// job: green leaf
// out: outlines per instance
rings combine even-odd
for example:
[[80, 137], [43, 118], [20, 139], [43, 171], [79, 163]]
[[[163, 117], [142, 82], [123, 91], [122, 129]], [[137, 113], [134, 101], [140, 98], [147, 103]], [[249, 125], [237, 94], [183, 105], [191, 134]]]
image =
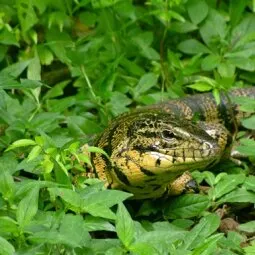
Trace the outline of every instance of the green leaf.
[[247, 2], [245, 1], [231, 1], [229, 4], [230, 19], [231, 27], [235, 27], [235, 25], [237, 25], [242, 17], [243, 12], [247, 4]]
[[3, 77], [9, 76], [13, 78], [17, 78], [28, 66], [30, 64], [31, 60], [28, 60], [24, 61], [20, 61], [7, 67], [2, 70], [1, 69], [0, 76], [0, 80]]
[[255, 246], [254, 241], [251, 246], [244, 247], [243, 250], [245, 251], [245, 255], [254, 255], [255, 253]]
[[38, 45], [37, 47], [37, 51], [40, 61], [43, 65], [49, 65], [53, 62], [54, 58], [53, 54], [52, 53], [46, 46], [42, 45]]
[[212, 47], [216, 50], [219, 46], [219, 42], [220, 40], [225, 38], [227, 31], [226, 22], [224, 18], [221, 13], [213, 9], [210, 9], [209, 14], [204, 24], [203, 25], [200, 29], [200, 33], [204, 41], [208, 47]]
[[126, 106], [132, 103], [132, 100], [129, 98], [124, 94], [116, 91], [116, 92], [111, 93], [112, 95], [109, 103], [112, 111], [115, 116], [116, 116], [124, 112], [128, 111], [128, 108]]
[[191, 85], [187, 85], [187, 87], [194, 89], [201, 92], [206, 92], [212, 90], [213, 87], [209, 84], [204, 82], [198, 82], [196, 83]]
[[206, 2], [202, 0], [189, 0], [187, 4], [187, 9], [189, 16], [191, 20], [194, 24], [198, 24], [205, 19], [208, 13], [208, 6]]
[[255, 189], [255, 176], [251, 175], [247, 177], [246, 178], [246, 179], [243, 185], [247, 190], [254, 191]]
[[33, 160], [38, 157], [42, 150], [42, 147], [38, 145], [34, 146], [33, 148], [30, 152], [27, 158], [28, 162], [32, 160]]
[[255, 221], [249, 221], [249, 222], [238, 225], [238, 229], [241, 231], [247, 232], [250, 233], [254, 233], [255, 231]]
[[134, 223], [129, 213], [125, 207], [122, 203], [121, 203], [118, 204], [118, 209], [116, 215], [116, 231], [119, 238], [125, 246], [125, 247], [129, 247], [134, 240], [134, 236], [135, 232]]
[[235, 175], [233, 174], [229, 174], [231, 175], [226, 175], [222, 178], [221, 179], [214, 188], [212, 194], [212, 200], [218, 199], [219, 198], [233, 190], [239, 185], [243, 183], [244, 182], [246, 177], [245, 174], [239, 174]]
[[86, 215], [85, 221], [84, 223], [87, 230], [90, 231], [108, 231], [115, 232], [115, 227], [108, 221], [104, 219], [98, 217], [94, 217], [89, 215], [87, 217]]
[[69, 247], [70, 246], [74, 248], [77, 247], [88, 246], [90, 238], [90, 236], [87, 230], [86, 229], [82, 216], [78, 215], [67, 214], [63, 217], [59, 230], [60, 234], [62, 234], [66, 241], [66, 243], [69, 243]]
[[183, 246], [182, 248], [187, 249], [191, 249], [195, 248], [198, 244], [203, 243], [203, 240], [207, 237], [214, 233], [218, 228], [220, 224], [220, 219], [218, 215], [214, 214], [209, 214], [201, 219], [199, 223], [190, 231], [189, 231], [185, 237], [184, 241]]
[[185, 195], [171, 199], [170, 203], [168, 204], [164, 210], [164, 215], [168, 218], [172, 219], [183, 218], [190, 218], [198, 215], [204, 211], [209, 205], [209, 200], [207, 196], [205, 196], [198, 194], [185, 194]]
[[133, 244], [129, 247], [131, 251], [135, 254], [144, 255], [160, 255], [159, 251], [149, 243], [144, 243], [141, 242]]
[[214, 235], [213, 235], [208, 238], [203, 242], [202, 242], [193, 250], [192, 255], [206, 255], [213, 254], [217, 253], [217, 252], [219, 248], [217, 246], [218, 241], [222, 240], [224, 235], [223, 233], [219, 233]]
[[29, 224], [36, 214], [38, 210], [38, 203], [39, 191], [39, 187], [37, 184], [36, 186], [32, 188], [26, 196], [22, 199], [18, 205], [17, 211], [16, 212], [16, 216], [18, 224], [23, 228], [28, 224]]
[[178, 45], [178, 49], [183, 52], [187, 54], [192, 54], [190, 55], [206, 53], [211, 53], [209, 49], [200, 42], [198, 40], [194, 39], [189, 39], [182, 42]]
[[142, 94], [146, 92], [152, 87], [156, 85], [157, 83], [158, 76], [153, 73], [145, 73], [140, 79], [137, 85], [133, 90], [134, 98], [136, 98]]
[[17, 7], [16, 5], [17, 10], [18, 18], [20, 22], [23, 33], [25, 33], [35, 25], [38, 21], [38, 19], [34, 10], [32, 2], [28, 2], [25, 0], [21, 0], [17, 1]]
[[3, 236], [7, 236], [11, 234], [18, 234], [19, 231], [17, 222], [11, 218], [7, 216], [0, 216], [0, 235]]
[[28, 66], [27, 73], [27, 78], [31, 80], [36, 80], [40, 81], [41, 79], [41, 66], [40, 61], [38, 56], [35, 56], [31, 61]]
[[1, 249], [0, 254], [3, 255], [13, 255], [15, 253], [15, 249], [12, 244], [11, 244], [5, 239], [0, 236], [0, 245]]
[[228, 202], [231, 203], [237, 202], [242, 203], [255, 203], [255, 193], [253, 192], [248, 191], [243, 188], [239, 188], [225, 195], [217, 201], [217, 204], [220, 204]]
[[251, 130], [254, 129], [255, 125], [255, 116], [251, 116], [250, 118], [246, 119], [245, 119], [241, 121], [243, 126], [246, 128], [251, 129]]
[[114, 5], [119, 2], [124, 0], [92, 0], [91, 3], [93, 8], [97, 9], [98, 8], [103, 8], [108, 7]]
[[7, 151], [8, 151], [12, 150], [16, 148], [29, 146], [34, 145], [36, 145], [36, 142], [34, 140], [28, 139], [22, 139], [18, 140], [12, 143], [6, 150]]
[[221, 58], [219, 55], [209, 55], [204, 58], [203, 59], [201, 65], [202, 69], [206, 71], [210, 71], [217, 67], [220, 64]]
[[1, 192], [4, 199], [9, 200], [10, 203], [12, 198], [15, 190], [15, 184], [12, 176], [8, 171], [4, 171], [0, 173], [0, 192]]
[[236, 150], [240, 152], [242, 154], [248, 156], [254, 156], [255, 154], [255, 141], [251, 139], [243, 138], [244, 139], [240, 139], [240, 145], [236, 147]]

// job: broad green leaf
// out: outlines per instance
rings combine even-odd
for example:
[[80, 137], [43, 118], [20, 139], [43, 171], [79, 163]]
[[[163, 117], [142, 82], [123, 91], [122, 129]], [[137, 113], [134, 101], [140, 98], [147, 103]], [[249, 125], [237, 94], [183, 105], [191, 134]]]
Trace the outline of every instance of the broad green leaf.
[[35, 187], [31, 189], [27, 195], [22, 199], [18, 205], [17, 211], [16, 212], [16, 216], [18, 224], [23, 228], [28, 224], [29, 224], [36, 214], [38, 209], [38, 204], [39, 190], [39, 186], [37, 185], [35, 185]]
[[136, 98], [142, 94], [148, 91], [149, 89], [157, 84], [157, 82], [158, 76], [153, 73], [147, 73], [141, 77], [137, 85], [134, 89], [133, 92], [134, 94], [134, 98]]
[[46, 46], [42, 45], [38, 45], [37, 48], [37, 52], [41, 62], [44, 65], [49, 65], [53, 62], [54, 58], [53, 54], [52, 53]]
[[192, 55], [206, 53], [211, 53], [209, 49], [204, 45], [202, 43], [195, 39], [189, 39], [182, 42], [178, 45], [178, 49], [183, 52], [187, 54], [191, 54]]
[[130, 251], [131, 251], [135, 254], [144, 255], [160, 255], [161, 253], [153, 246], [149, 243], [145, 243], [140, 242], [133, 244], [129, 247]]
[[242, 184], [245, 180], [245, 174], [241, 174], [233, 175], [235, 174], [231, 174], [223, 177], [217, 184], [214, 188], [213, 191], [212, 196], [212, 200], [218, 199], [224, 195], [237, 188], [238, 185]]
[[211, 54], [213, 55], [209, 55], [204, 58], [203, 59], [201, 65], [202, 69], [206, 71], [210, 71], [217, 67], [220, 63], [221, 61], [221, 57], [219, 55], [215, 55]]
[[90, 231], [109, 231], [114, 232], [116, 231], [114, 226], [108, 221], [104, 219], [98, 217], [94, 217], [89, 215], [87, 216], [86, 217], [84, 223], [87, 230]]
[[12, 150], [16, 148], [29, 146], [34, 145], [36, 145], [36, 142], [34, 140], [28, 139], [21, 139], [19, 140], [18, 140], [12, 143], [6, 150], [7, 151]]
[[255, 253], [255, 243], [253, 242], [251, 246], [244, 247], [243, 250], [245, 251], [245, 255], [254, 255]]
[[7, 240], [0, 236], [0, 245], [1, 249], [0, 254], [3, 255], [13, 255], [15, 251], [15, 249], [12, 244], [7, 241]]
[[255, 193], [253, 192], [248, 191], [243, 188], [239, 188], [225, 195], [218, 200], [217, 203], [218, 204], [226, 203], [227, 202], [232, 203], [236, 202], [243, 203], [255, 203]]
[[66, 239], [66, 243], [70, 242], [69, 243], [69, 246], [73, 247], [77, 247], [88, 246], [89, 240], [90, 240], [90, 236], [87, 230], [86, 229], [84, 221], [82, 217], [83, 216], [77, 215], [67, 214], [63, 217], [59, 230], [60, 234]]
[[247, 2], [245, 1], [232, 1], [229, 3], [230, 15], [230, 20], [232, 27], [236, 27], [234, 26], [237, 25], [242, 17], [243, 12], [247, 4]]
[[217, 252], [219, 248], [217, 246], [218, 240], [219, 242], [222, 238], [224, 234], [223, 233], [219, 233], [214, 235], [213, 235], [208, 238], [203, 242], [199, 243], [198, 247], [197, 247], [193, 250], [192, 255], [208, 255], [217, 253]]
[[247, 190], [254, 191], [255, 189], [255, 176], [251, 175], [247, 177], [246, 177], [245, 181], [243, 185]]
[[9, 202], [11, 202], [13, 195], [13, 194], [15, 190], [15, 184], [12, 176], [8, 171], [4, 171], [0, 173], [0, 193], [2, 193], [3, 198], [9, 200]]
[[164, 210], [164, 215], [168, 218], [172, 219], [183, 218], [190, 218], [198, 215], [204, 211], [209, 205], [209, 197], [198, 194], [185, 194], [185, 195], [171, 199], [171, 200]]
[[248, 232], [249, 233], [254, 233], [255, 231], [255, 221], [250, 221], [239, 225], [238, 228], [240, 231]]
[[17, 36], [13, 30], [10, 30], [5, 27], [3, 27], [0, 31], [0, 40], [1, 44], [6, 45], [14, 45], [18, 47], [19, 47], [19, 44]]
[[17, 7], [16, 5], [18, 17], [23, 33], [25, 33], [35, 25], [38, 21], [38, 19], [34, 9], [32, 1], [30, 2], [25, 1], [27, 0], [21, 0], [17, 1]]
[[30, 152], [27, 158], [28, 161], [34, 160], [37, 156], [38, 157], [42, 150], [42, 147], [38, 145], [34, 146], [32, 150]]
[[254, 129], [255, 125], [255, 116], [251, 116], [250, 118], [246, 119], [245, 119], [241, 121], [243, 126], [246, 128], [250, 129]]
[[206, 2], [207, 1], [201, 0], [189, 0], [187, 4], [187, 10], [191, 20], [194, 24], [197, 24], [204, 20], [208, 13], [208, 6]]
[[103, 8], [108, 7], [114, 5], [119, 2], [124, 0], [92, 0], [91, 3], [93, 8], [97, 9], [98, 8]]
[[198, 29], [198, 27], [194, 24], [188, 21], [184, 21], [186, 22], [172, 22], [171, 27], [172, 30], [177, 32], [180, 33], [187, 33]]
[[109, 158], [108, 154], [103, 150], [101, 148], [92, 146], [86, 146], [87, 147], [83, 148], [89, 152], [98, 153], [105, 155], [108, 159]]
[[40, 81], [41, 79], [41, 66], [40, 61], [38, 56], [35, 56], [31, 61], [28, 66], [27, 71], [27, 78], [31, 80], [36, 80]]
[[122, 203], [119, 203], [118, 205], [118, 209], [116, 215], [116, 231], [119, 238], [125, 246], [125, 247], [129, 247], [134, 240], [135, 229], [133, 220], [132, 219], [129, 213], [125, 207]]
[[111, 110], [115, 116], [116, 116], [124, 112], [128, 111], [128, 110], [127, 106], [131, 104], [132, 102], [133, 101], [124, 94], [119, 92], [113, 92], [109, 103], [110, 105]]
[[112, 206], [122, 202], [128, 198], [132, 197], [133, 195], [129, 193], [123, 191], [117, 190], [111, 190], [107, 189], [109, 190], [103, 190], [99, 192], [95, 192], [83, 195], [83, 199], [86, 201], [85, 204], [90, 205], [88, 204], [100, 203], [108, 207], [112, 207]]
[[[225, 19], [221, 13], [211, 8], [209, 12], [208, 16], [204, 23], [202, 27], [200, 27], [200, 33], [204, 41], [208, 47], [212, 47], [216, 50], [219, 46], [219, 45], [218, 41], [225, 38], [227, 31], [226, 23]], [[215, 42], [216, 37], [218, 40], [216, 41]]]
[[235, 64], [229, 63], [231, 62], [227, 60], [226, 62], [220, 63], [217, 67], [217, 69], [219, 73], [222, 77], [233, 77], [235, 74], [236, 67]]
[[218, 228], [220, 224], [220, 219], [218, 215], [214, 214], [209, 214], [201, 219], [199, 223], [190, 231], [189, 231], [185, 237], [184, 241], [183, 246], [182, 248], [187, 249], [191, 249], [196, 248], [198, 244], [203, 243], [203, 240], [215, 232]]
[[18, 234], [19, 231], [17, 222], [11, 218], [7, 216], [0, 216], [0, 235], [3, 236], [7, 235], [7, 236], [11, 234]]
[[20, 61], [5, 68], [1, 70], [0, 75], [0, 81], [2, 77], [6, 77], [7, 76], [11, 77], [16, 78], [27, 68], [31, 61], [32, 60], [29, 60], [25, 61]]
[[190, 85], [186, 86], [188, 87], [196, 90], [202, 92], [206, 92], [212, 90], [213, 88], [210, 84], [203, 82], [197, 82], [197, 83]]
[[238, 151], [242, 154], [248, 156], [254, 156], [255, 154], [255, 141], [251, 139], [243, 138], [244, 139], [240, 139], [240, 145], [237, 146], [236, 149]]
[[68, 84], [70, 82], [68, 79], [67, 81], [63, 81], [59, 83], [54, 85], [52, 88], [47, 91], [44, 97], [44, 99], [54, 98], [60, 96], [62, 96], [64, 93], [64, 89]]

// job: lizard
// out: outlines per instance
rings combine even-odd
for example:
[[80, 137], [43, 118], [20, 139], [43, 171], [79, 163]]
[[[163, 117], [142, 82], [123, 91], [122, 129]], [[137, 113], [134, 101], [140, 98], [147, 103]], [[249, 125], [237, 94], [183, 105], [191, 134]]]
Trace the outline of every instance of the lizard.
[[[240, 120], [251, 115], [240, 110], [239, 106], [230, 102], [228, 96], [222, 94], [218, 105], [212, 93], [202, 93], [149, 106], [142, 107], [128, 113], [123, 114], [113, 120], [96, 141], [95, 146], [99, 147], [105, 151], [109, 157], [98, 153], [92, 153], [91, 157], [95, 176], [104, 181], [107, 187], [127, 191], [134, 194], [134, 199], [146, 199], [179, 194], [188, 187], [194, 187], [190, 171], [207, 169], [219, 162], [222, 157], [227, 154], [232, 143], [233, 129], [234, 124], [240, 125]], [[255, 87], [230, 90], [229, 97], [242, 96], [255, 99]], [[234, 115], [236, 122], [232, 119]]]

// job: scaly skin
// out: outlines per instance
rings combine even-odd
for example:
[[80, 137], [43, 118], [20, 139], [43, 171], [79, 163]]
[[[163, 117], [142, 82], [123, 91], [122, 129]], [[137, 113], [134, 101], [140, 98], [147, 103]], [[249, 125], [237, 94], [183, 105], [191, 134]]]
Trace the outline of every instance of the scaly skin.
[[[109, 126], [98, 139], [95, 145], [103, 149], [109, 155], [109, 159], [101, 154], [92, 154], [92, 160], [96, 175], [106, 183], [107, 187], [125, 190], [134, 194], [136, 199], [154, 198], [174, 194], [173, 188], [173, 184], [177, 178], [185, 172], [195, 170], [208, 168], [218, 162], [231, 142], [231, 128], [233, 128], [233, 113], [239, 125], [241, 118], [246, 117], [244, 112], [241, 112], [237, 106], [228, 104], [227, 98], [222, 96], [221, 104], [217, 105], [211, 92], [187, 97], [181, 99], [168, 101], [168, 102], [139, 109], [130, 113], [121, 115], [111, 122]], [[230, 92], [229, 96], [245, 96], [255, 99], [255, 87], [250, 88], [234, 90]], [[185, 181], [188, 178], [184, 176]]]

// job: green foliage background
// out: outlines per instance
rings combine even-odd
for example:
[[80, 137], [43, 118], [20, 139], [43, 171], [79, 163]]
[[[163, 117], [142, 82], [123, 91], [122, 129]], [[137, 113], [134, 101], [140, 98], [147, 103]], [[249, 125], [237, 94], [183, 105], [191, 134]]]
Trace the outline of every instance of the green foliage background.
[[[248, 156], [251, 162], [239, 167], [229, 163], [219, 164], [215, 172], [194, 173], [195, 179], [208, 185], [208, 194], [189, 194], [163, 201], [125, 202], [126, 207], [121, 203], [132, 195], [125, 192], [105, 189], [99, 180], [87, 178], [84, 173], [90, 168], [89, 152], [102, 152], [92, 146], [95, 135], [101, 132], [111, 118], [138, 106], [160, 102], [168, 99], [181, 97], [188, 93], [211, 91], [219, 100], [219, 91], [255, 84], [255, 1], [179, 0], [150, 0], [146, 1], [116, 0], [0, 0], [0, 248], [0, 254], [170, 254], [253, 254], [255, 250], [254, 240], [255, 224], [253, 220], [255, 197], [255, 178], [252, 173], [254, 167], [255, 141], [245, 138], [240, 139], [239, 151]], [[241, 224], [224, 235], [222, 226], [225, 219], [232, 219]], [[255, 111], [255, 100], [240, 100], [241, 107], [248, 112]], [[247, 129], [254, 129], [255, 117], [242, 122]]]

